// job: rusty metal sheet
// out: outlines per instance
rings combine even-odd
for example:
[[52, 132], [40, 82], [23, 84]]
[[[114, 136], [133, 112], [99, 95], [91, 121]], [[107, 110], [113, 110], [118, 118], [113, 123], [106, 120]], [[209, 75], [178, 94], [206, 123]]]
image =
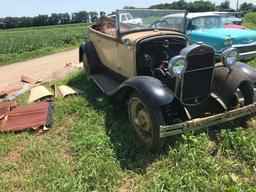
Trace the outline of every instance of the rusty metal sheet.
[[37, 129], [45, 126], [49, 124], [48, 121], [52, 121], [52, 117], [48, 117], [52, 115], [50, 109], [51, 111], [51, 104], [47, 102], [40, 102], [42, 103], [38, 103], [27, 105], [19, 106], [8, 112], [7, 117], [2, 122], [2, 127], [1, 131], [5, 133], [12, 132], [18, 132], [23, 131], [30, 128], [37, 130]]
[[42, 82], [42, 78], [41, 80], [40, 78], [29, 75], [22, 75], [21, 77], [21, 81], [24, 82], [26, 82], [32, 84], [36, 84]]
[[22, 87], [22, 84], [17, 84], [17, 85], [9, 87], [5, 89], [0, 91], [0, 98], [3, 98], [9, 95], [22, 89], [23, 85]]
[[29, 85], [25, 83], [21, 86], [23, 87], [19, 90], [8, 94], [6, 97], [2, 98], [1, 97], [0, 95], [0, 102], [6, 101], [10, 101], [23, 94], [30, 89]]
[[5, 117], [7, 114], [11, 109], [13, 107], [16, 105], [16, 102], [12, 101], [8, 101], [10, 102], [6, 102], [0, 103], [0, 120], [4, 118], [5, 118]]

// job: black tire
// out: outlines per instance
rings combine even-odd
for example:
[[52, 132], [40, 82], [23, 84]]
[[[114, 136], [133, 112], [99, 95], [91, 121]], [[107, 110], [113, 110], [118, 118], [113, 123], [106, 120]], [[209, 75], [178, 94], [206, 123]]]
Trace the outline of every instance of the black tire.
[[[138, 136], [142, 142], [148, 149], [149, 151], [154, 153], [156, 152], [163, 147], [164, 144], [166, 139], [160, 138], [160, 126], [165, 124], [164, 118], [161, 109], [158, 107], [152, 107], [147, 104], [142, 96], [136, 92], [135, 92], [133, 93], [132, 93], [128, 101], [128, 113], [130, 121], [132, 124]], [[137, 107], [143, 107], [138, 111]], [[144, 120], [140, 119], [144, 117]], [[143, 120], [143, 124], [142, 126], [142, 122]]]
[[86, 78], [87, 80], [91, 80], [91, 77], [89, 67], [87, 56], [84, 52], [83, 57], [82, 61], [83, 59], [83, 64], [85, 72]]
[[[101, 68], [101, 63], [100, 59], [99, 59], [96, 51], [91, 41], [87, 42], [86, 41], [84, 48], [84, 52], [86, 56], [88, 63], [88, 72], [91, 75], [95, 74], [99, 72], [100, 72]], [[87, 67], [87, 66], [85, 66], [83, 67]]]
[[[249, 82], [243, 82], [238, 88], [237, 93], [236, 93], [238, 97], [238, 105], [241, 107], [249, 105], [253, 103], [254, 103], [254, 91], [252, 87]], [[243, 126], [245, 126], [247, 125], [247, 121], [251, 118], [247, 116], [246, 117], [240, 118], [239, 121]]]

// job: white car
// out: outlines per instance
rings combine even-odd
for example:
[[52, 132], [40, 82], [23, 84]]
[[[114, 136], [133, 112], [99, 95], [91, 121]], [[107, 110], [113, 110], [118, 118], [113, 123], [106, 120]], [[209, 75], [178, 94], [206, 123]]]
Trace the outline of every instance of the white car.
[[[126, 24], [132, 24], [139, 25], [143, 25], [142, 19], [140, 18], [133, 18], [133, 16], [129, 13], [120, 13], [119, 16], [119, 21]], [[116, 16], [117, 15], [112, 15], [108, 16], [108, 17], [115, 20], [117, 19]]]

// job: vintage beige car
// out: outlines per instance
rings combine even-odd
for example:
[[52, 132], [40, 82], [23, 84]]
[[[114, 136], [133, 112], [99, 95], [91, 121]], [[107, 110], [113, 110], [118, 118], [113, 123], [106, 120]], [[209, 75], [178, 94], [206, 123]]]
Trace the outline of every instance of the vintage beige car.
[[[134, 19], [141, 18], [143, 25], [137, 25], [129, 23], [121, 23], [119, 19], [114, 20], [107, 17], [101, 17], [96, 24], [89, 27], [89, 41], [81, 44], [79, 53], [80, 61], [83, 62], [87, 78], [93, 80], [106, 95], [113, 96], [128, 105], [128, 112], [131, 123], [142, 142], [152, 151], [156, 151], [163, 144], [166, 137], [216, 125], [229, 121], [246, 117], [255, 113], [254, 92], [256, 77], [255, 69], [243, 63], [237, 61], [239, 53], [235, 48], [228, 49], [222, 55], [222, 63], [215, 63], [215, 48], [201, 43], [188, 46], [184, 31], [186, 20], [186, 11], [156, 10], [117, 10], [117, 19], [121, 13], [130, 13]], [[160, 19], [167, 15], [178, 13], [184, 14], [184, 22], [170, 23]]]

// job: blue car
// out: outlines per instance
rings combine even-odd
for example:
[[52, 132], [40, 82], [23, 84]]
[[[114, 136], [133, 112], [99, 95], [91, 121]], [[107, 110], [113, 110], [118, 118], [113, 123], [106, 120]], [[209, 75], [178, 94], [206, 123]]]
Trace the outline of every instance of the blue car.
[[[189, 44], [193, 44], [197, 42], [202, 42], [206, 44], [210, 45], [214, 47], [216, 51], [216, 55], [220, 57], [224, 50], [231, 47], [237, 48], [240, 54], [240, 60], [250, 60], [254, 58], [256, 53], [256, 31], [250, 30], [244, 30], [228, 28], [224, 28], [224, 24], [221, 18], [221, 16], [213, 13], [190, 13], [187, 15], [187, 19], [185, 32], [187, 35], [189, 42]], [[174, 14], [163, 17], [160, 21], [165, 24], [170, 26], [184, 19], [184, 16], [177, 14]]]

